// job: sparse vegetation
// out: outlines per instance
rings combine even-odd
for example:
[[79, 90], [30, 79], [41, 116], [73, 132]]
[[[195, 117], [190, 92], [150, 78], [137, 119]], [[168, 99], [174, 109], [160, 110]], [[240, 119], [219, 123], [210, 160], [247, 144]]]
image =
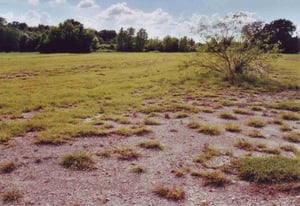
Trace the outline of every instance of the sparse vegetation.
[[282, 138], [284, 139], [291, 142], [298, 143], [300, 142], [300, 133], [295, 132], [291, 132], [287, 134]]
[[239, 109], [233, 109], [233, 112], [237, 114], [246, 115], [253, 115], [253, 112], [249, 111], [250, 110], [243, 109], [237, 108]]
[[223, 119], [232, 120], [237, 120], [237, 118], [234, 114], [227, 112], [221, 112], [220, 114], [219, 112], [219, 117]]
[[139, 146], [146, 149], [161, 150], [165, 149], [164, 148], [158, 141], [144, 141], [139, 143], [138, 142], [138, 146]]
[[161, 125], [159, 124], [161, 123], [156, 120], [148, 118], [145, 118], [144, 120], [144, 124], [147, 125]]
[[171, 200], [177, 201], [179, 200], [183, 200], [185, 197], [185, 193], [183, 189], [183, 188], [180, 187], [176, 188], [177, 187], [169, 188], [164, 186], [160, 186], [156, 188], [155, 188], [153, 192], [160, 197]]
[[226, 131], [233, 132], [233, 133], [237, 133], [241, 131], [241, 129], [237, 124], [231, 123], [229, 123], [225, 125], [225, 127]]
[[192, 129], [196, 129], [200, 128], [201, 124], [200, 126], [200, 123], [196, 122], [190, 122], [187, 126]]
[[282, 113], [281, 116], [282, 119], [291, 121], [295, 121], [300, 120], [300, 116], [298, 114], [290, 112], [285, 112], [287, 113]]
[[240, 140], [234, 144], [234, 146], [240, 149], [242, 149], [248, 151], [253, 151], [255, 148], [254, 144], [244, 139], [242, 139]]
[[130, 171], [130, 172], [135, 173], [141, 174], [142, 173], [146, 173], [146, 169], [143, 167], [138, 165], [133, 167], [132, 167]]
[[180, 112], [180, 113], [175, 114], [174, 118], [175, 118], [179, 119], [184, 118], [191, 116], [187, 113]]
[[61, 160], [60, 164], [66, 168], [73, 170], [77, 170], [81, 171], [86, 170], [90, 170], [95, 169], [95, 164], [90, 154], [89, 154], [85, 152], [74, 152], [76, 153], [72, 153], [64, 155]]
[[203, 124], [201, 124], [200, 128], [198, 130], [199, 133], [202, 133], [208, 135], [220, 135], [221, 133], [221, 131], [219, 127], [215, 125]]
[[257, 130], [253, 130], [249, 132], [248, 135], [249, 137], [256, 138], [265, 138], [265, 136], [259, 131]]
[[208, 185], [220, 187], [220, 186], [224, 186], [226, 184], [230, 183], [230, 180], [227, 178], [226, 178], [224, 174], [214, 171], [209, 171], [205, 172], [201, 172], [200, 174], [201, 176], [204, 180], [204, 185], [206, 186]]
[[294, 181], [300, 181], [300, 163], [299, 159], [294, 159], [285, 157], [277, 156], [271, 157], [251, 157], [241, 158], [237, 163], [237, 167], [239, 174], [240, 178], [245, 180], [262, 183], [276, 183]]
[[274, 104], [270, 105], [271, 108], [279, 109], [283, 110], [287, 110], [295, 112], [299, 112], [300, 110], [300, 103], [298, 102], [294, 102], [289, 101], [285, 102], [281, 102]]
[[267, 124], [263, 121], [258, 119], [252, 119], [248, 121], [247, 125], [253, 127], [257, 128], [261, 128], [265, 126]]
[[23, 197], [23, 192], [22, 192], [18, 189], [13, 189], [9, 190], [3, 193], [2, 197], [2, 201], [5, 203], [12, 203], [17, 201]]
[[6, 162], [0, 165], [0, 173], [5, 174], [13, 172], [17, 167], [16, 163], [13, 161], [9, 161], [7, 162]]
[[223, 155], [221, 154], [223, 153], [219, 151], [219, 150], [209, 146], [205, 146], [202, 151], [202, 154], [201, 154], [193, 159], [194, 162], [200, 163], [205, 167], [207, 167], [207, 161], [213, 158], [214, 157]]
[[292, 128], [288, 125], [281, 125], [280, 128], [280, 130], [284, 132], [291, 131], [292, 131]]
[[291, 145], [284, 145], [280, 147], [282, 150], [289, 152], [293, 152], [295, 154], [299, 153], [298, 152], [298, 150], [295, 146]]
[[113, 152], [115, 155], [117, 159], [122, 160], [133, 160], [138, 158], [142, 155], [140, 153], [132, 148], [128, 147], [118, 147], [113, 150]]

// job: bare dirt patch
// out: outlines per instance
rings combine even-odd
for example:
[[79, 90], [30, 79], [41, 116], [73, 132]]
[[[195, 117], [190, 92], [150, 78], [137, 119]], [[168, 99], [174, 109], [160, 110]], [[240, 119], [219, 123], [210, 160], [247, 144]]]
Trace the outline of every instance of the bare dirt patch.
[[[288, 133], [280, 130], [280, 125], [274, 124], [273, 120], [280, 117], [281, 110], [260, 105], [264, 103], [288, 100], [298, 101], [299, 93], [293, 92], [284, 92], [275, 94], [222, 94], [222, 100], [231, 98], [231, 104], [227, 103], [220, 107], [214, 107], [214, 112], [210, 113], [203, 111], [195, 112], [181, 118], [167, 118], [164, 112], [153, 118], [160, 124], [147, 126], [153, 131], [144, 135], [122, 136], [112, 134], [106, 137], [96, 137], [92, 136], [73, 139], [67, 143], [58, 146], [33, 144], [33, 134], [15, 138], [11, 147], [0, 145], [0, 164], [11, 161], [17, 164], [16, 169], [10, 173], [0, 175], [0, 195], [15, 188], [22, 192], [22, 198], [17, 199], [16, 205], [155, 205], [200, 205], [206, 203], [210, 205], [300, 205], [300, 196], [299, 191], [288, 192], [272, 189], [270, 185], [263, 186], [239, 180], [235, 173], [224, 173], [229, 181], [220, 187], [206, 186], [203, 178], [191, 175], [193, 171], [211, 171], [224, 172], [224, 166], [229, 165], [232, 160], [246, 155], [259, 156], [273, 155], [260, 150], [251, 152], [233, 147], [242, 138], [256, 145], [263, 144], [268, 148], [279, 148], [285, 145], [291, 145], [299, 150], [299, 143], [289, 142], [282, 137]], [[76, 171], [65, 168], [59, 164], [61, 159], [65, 154], [74, 152], [86, 152], [92, 156], [95, 169], [86, 171]], [[105, 148], [132, 148], [139, 153], [139, 157], [124, 161], [118, 158], [105, 158], [97, 154]], [[183, 188], [184, 198], [173, 199], [163, 198], [153, 192], [157, 187], [174, 188]], [[196, 130], [188, 127], [191, 122], [216, 125], [221, 129], [219, 136], [200, 133]], [[203, 149], [209, 146], [221, 152], [207, 160], [205, 165], [192, 160], [203, 153]], [[254, 129], [247, 124], [250, 119], [259, 119], [267, 124], [257, 129], [265, 138], [254, 138], [247, 135]], [[149, 149], [138, 146], [142, 142], [150, 141], [158, 142], [163, 146], [164, 150], [157, 150]], [[204, 105], [218, 105], [210, 98], [205, 98], [200, 100], [184, 101], [188, 105], [193, 102]], [[291, 121], [281, 120], [295, 132], [300, 132], [300, 121]], [[131, 119], [131, 124], [143, 122], [148, 115], [136, 112]], [[226, 131], [225, 126], [229, 123], [233, 123], [239, 126], [241, 132], [235, 133]], [[218, 116], [222, 112], [229, 112], [235, 115], [236, 119], [225, 119]], [[294, 152], [281, 149], [281, 155], [291, 157], [295, 156]], [[250, 115], [245, 114], [233, 113], [237, 108], [251, 111]], [[132, 168], [137, 166], [142, 167], [145, 172], [138, 173], [132, 172]], [[259, 104], [263, 111], [254, 111], [250, 108], [255, 104]], [[174, 117], [176, 113], [169, 112], [169, 117]], [[118, 128], [122, 124], [114, 123], [114, 127]], [[176, 175], [176, 171], [181, 171], [183, 175]], [[6, 203], [0, 201], [0, 205]], [[299, 115], [299, 111], [294, 113]]]

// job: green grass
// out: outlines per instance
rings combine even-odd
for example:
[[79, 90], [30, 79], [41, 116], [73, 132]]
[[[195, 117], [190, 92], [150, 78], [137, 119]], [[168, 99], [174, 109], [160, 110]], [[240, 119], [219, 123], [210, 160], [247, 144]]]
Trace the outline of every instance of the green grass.
[[271, 157], [251, 157], [241, 158], [237, 163], [237, 167], [240, 178], [245, 180], [262, 183], [277, 183], [295, 181], [300, 181], [300, 159], [295, 159], [279, 156], [273, 156]]
[[[224, 93], [229, 90], [246, 92], [245, 88], [251, 90], [258, 91], [268, 89], [246, 84], [240, 88], [233, 86], [228, 82], [222, 81], [222, 75], [202, 68], [193, 67], [186, 69], [182, 69], [178, 66], [184, 61], [191, 58], [195, 54], [169, 53], [103, 53], [81, 54], [55, 54], [19, 53], [1, 53], [0, 58], [1, 69], [0, 74], [1, 87], [0, 100], [0, 143], [5, 144], [12, 138], [34, 132], [36, 143], [45, 144], [60, 144], [81, 136], [112, 134], [109, 127], [99, 129], [97, 124], [89, 124], [83, 120], [89, 118], [93, 119], [100, 114], [109, 117], [114, 117], [113, 121], [122, 124], [129, 124], [131, 120], [123, 115], [135, 112], [143, 112], [149, 114], [155, 112], [160, 113], [173, 112], [193, 113], [201, 111], [198, 106], [181, 103], [188, 93], [192, 99], [203, 98], [215, 98], [219, 92]], [[281, 59], [275, 63], [270, 73], [280, 83], [277, 88], [287, 87], [296, 88], [299, 81], [299, 55], [284, 55]], [[298, 110], [298, 106], [293, 103], [281, 103], [278, 107], [294, 111]], [[22, 119], [23, 112], [32, 113], [30, 119]], [[147, 103], [150, 99], [152, 103]], [[105, 120], [100, 124], [104, 124]]]

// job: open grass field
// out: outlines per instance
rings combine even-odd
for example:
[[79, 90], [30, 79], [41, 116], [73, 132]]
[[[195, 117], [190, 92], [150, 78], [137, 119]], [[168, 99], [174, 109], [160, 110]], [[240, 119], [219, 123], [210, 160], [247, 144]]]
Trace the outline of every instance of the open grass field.
[[32, 53], [0, 54], [0, 170], [0, 192], [3, 204], [7, 204], [6, 195], [11, 191], [21, 197], [8, 203], [16, 201], [21, 205], [206, 205], [257, 205], [300, 205], [299, 193], [300, 183], [300, 55], [282, 55], [273, 65], [267, 73], [269, 78], [263, 80], [249, 79], [252, 83], [242, 82], [238, 86], [222, 80], [221, 74], [195, 67], [186, 68], [182, 67], [185, 61], [196, 57], [191, 53], [103, 53], [81, 54], [60, 54], [44, 55]]

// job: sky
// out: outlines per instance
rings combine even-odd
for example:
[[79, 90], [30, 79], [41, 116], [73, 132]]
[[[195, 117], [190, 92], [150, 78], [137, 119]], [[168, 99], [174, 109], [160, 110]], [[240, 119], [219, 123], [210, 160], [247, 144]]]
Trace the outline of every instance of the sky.
[[297, 27], [297, 32], [300, 36], [300, 0], [120, 0], [23, 0], [0, 0], [0, 16], [5, 18], [9, 22], [15, 21], [24, 22], [31, 26], [37, 26], [38, 24], [57, 25], [67, 19], [71, 18], [81, 22], [85, 27], [92, 28], [97, 30], [110, 29], [118, 30], [122, 27], [127, 28], [131, 26], [137, 29], [142, 28], [146, 29], [150, 37], [162, 37], [168, 34], [178, 37], [187, 36], [194, 37], [190, 29], [202, 21], [209, 21], [215, 18], [221, 18], [230, 13], [236, 13], [242, 11], [248, 14], [248, 21], [262, 20], [267, 23], [280, 18], [291, 20]]

